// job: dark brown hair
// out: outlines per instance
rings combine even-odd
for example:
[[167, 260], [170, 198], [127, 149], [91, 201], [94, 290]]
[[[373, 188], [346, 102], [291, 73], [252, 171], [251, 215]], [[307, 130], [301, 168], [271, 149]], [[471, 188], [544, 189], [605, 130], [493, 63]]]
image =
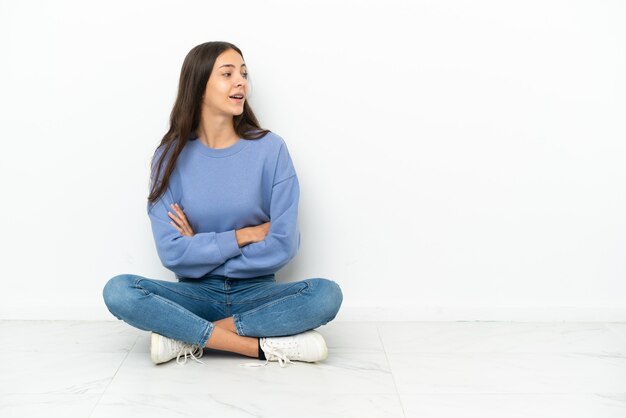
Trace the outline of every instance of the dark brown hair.
[[[243, 57], [241, 50], [236, 46], [228, 42], [214, 41], [198, 45], [191, 49], [184, 60], [181, 71], [177, 96], [170, 117], [170, 127], [167, 133], [163, 137], [152, 158], [152, 171], [150, 193], [147, 200], [151, 203], [155, 202], [165, 191], [179, 155], [192, 134], [199, 126], [201, 114], [202, 98], [217, 57], [223, 52], [230, 49], [237, 51]], [[233, 126], [239, 137], [248, 140], [259, 139], [271, 131], [260, 128], [258, 121], [246, 99], [242, 114], [233, 117]], [[163, 163], [167, 158], [167, 162], [163, 176], [161, 175]], [[157, 162], [157, 154], [161, 154]], [[163, 179], [158, 182], [154, 179]], [[161, 148], [161, 152], [156, 152]]]

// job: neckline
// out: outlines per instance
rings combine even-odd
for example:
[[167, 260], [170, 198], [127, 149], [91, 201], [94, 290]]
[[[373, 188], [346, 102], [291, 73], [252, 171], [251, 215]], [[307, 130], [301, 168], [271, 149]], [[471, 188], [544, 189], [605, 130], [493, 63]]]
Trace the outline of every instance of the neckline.
[[234, 154], [238, 152], [247, 146], [248, 141], [243, 138], [238, 138], [237, 142], [227, 147], [223, 148], [211, 148], [207, 146], [199, 140], [197, 136], [193, 135], [189, 138], [191, 148], [209, 157], [219, 158], [229, 156]]

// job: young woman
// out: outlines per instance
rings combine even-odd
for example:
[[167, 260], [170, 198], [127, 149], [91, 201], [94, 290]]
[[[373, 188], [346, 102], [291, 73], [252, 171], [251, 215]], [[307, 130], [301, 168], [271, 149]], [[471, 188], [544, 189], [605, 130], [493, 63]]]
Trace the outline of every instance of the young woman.
[[300, 235], [297, 223], [299, 196], [299, 183], [286, 143], [279, 135], [261, 128], [247, 100], [250, 89], [247, 69], [240, 49], [228, 42], [207, 42], [194, 47], [185, 58], [181, 72], [177, 97], [170, 118], [170, 127], [152, 157], [151, 186], [147, 207], [157, 252], [163, 265], [175, 273], [176, 282], [152, 279], [130, 274], [117, 275], [109, 280], [102, 291], [106, 306], [114, 316], [137, 328], [151, 332], [150, 356], [157, 365], [175, 358], [179, 364], [202, 356], [204, 347], [233, 352], [267, 361], [278, 361], [282, 368], [293, 360], [310, 362], [326, 360], [328, 353], [324, 338], [313, 329], [334, 320], [343, 300], [342, 291], [336, 282], [323, 278], [277, 283], [274, 274], [295, 256], [300, 246]]

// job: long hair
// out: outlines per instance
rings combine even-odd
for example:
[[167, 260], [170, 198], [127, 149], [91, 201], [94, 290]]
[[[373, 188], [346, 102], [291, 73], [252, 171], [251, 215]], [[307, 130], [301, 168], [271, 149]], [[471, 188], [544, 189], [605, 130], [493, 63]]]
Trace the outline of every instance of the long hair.
[[[153, 156], [151, 165], [156, 171], [152, 177], [161, 181], [151, 181], [150, 192], [147, 200], [153, 204], [166, 190], [177, 159], [191, 135], [199, 126], [201, 115], [202, 97], [216, 60], [221, 53], [232, 48], [243, 57], [241, 50], [231, 42], [213, 41], [198, 45], [191, 49], [185, 58], [181, 71], [177, 96], [170, 117], [170, 126], [168, 131], [162, 139]], [[259, 123], [247, 100], [245, 100], [242, 114], [233, 117], [233, 127], [239, 137], [248, 140], [258, 139], [272, 131], [259, 128]], [[155, 165], [159, 148], [163, 148], [159, 158]], [[162, 176], [163, 163], [167, 158], [167, 163]]]

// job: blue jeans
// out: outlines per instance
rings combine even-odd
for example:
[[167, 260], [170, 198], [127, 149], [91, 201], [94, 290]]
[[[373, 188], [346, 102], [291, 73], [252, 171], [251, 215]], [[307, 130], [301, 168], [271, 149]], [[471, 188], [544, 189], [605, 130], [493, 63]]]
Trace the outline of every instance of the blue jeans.
[[103, 297], [108, 310], [116, 317], [141, 330], [152, 331], [170, 338], [204, 347], [214, 330], [214, 321], [232, 316], [238, 336], [265, 337], [292, 335], [316, 328], [334, 319], [340, 308], [343, 298], [342, 291], [336, 282], [323, 278], [315, 278], [293, 282], [277, 283], [274, 274], [243, 279], [229, 278], [225, 276], [208, 274], [201, 278], [178, 278], [178, 282], [151, 279], [131, 274], [123, 274], [110, 278], [103, 290]]

